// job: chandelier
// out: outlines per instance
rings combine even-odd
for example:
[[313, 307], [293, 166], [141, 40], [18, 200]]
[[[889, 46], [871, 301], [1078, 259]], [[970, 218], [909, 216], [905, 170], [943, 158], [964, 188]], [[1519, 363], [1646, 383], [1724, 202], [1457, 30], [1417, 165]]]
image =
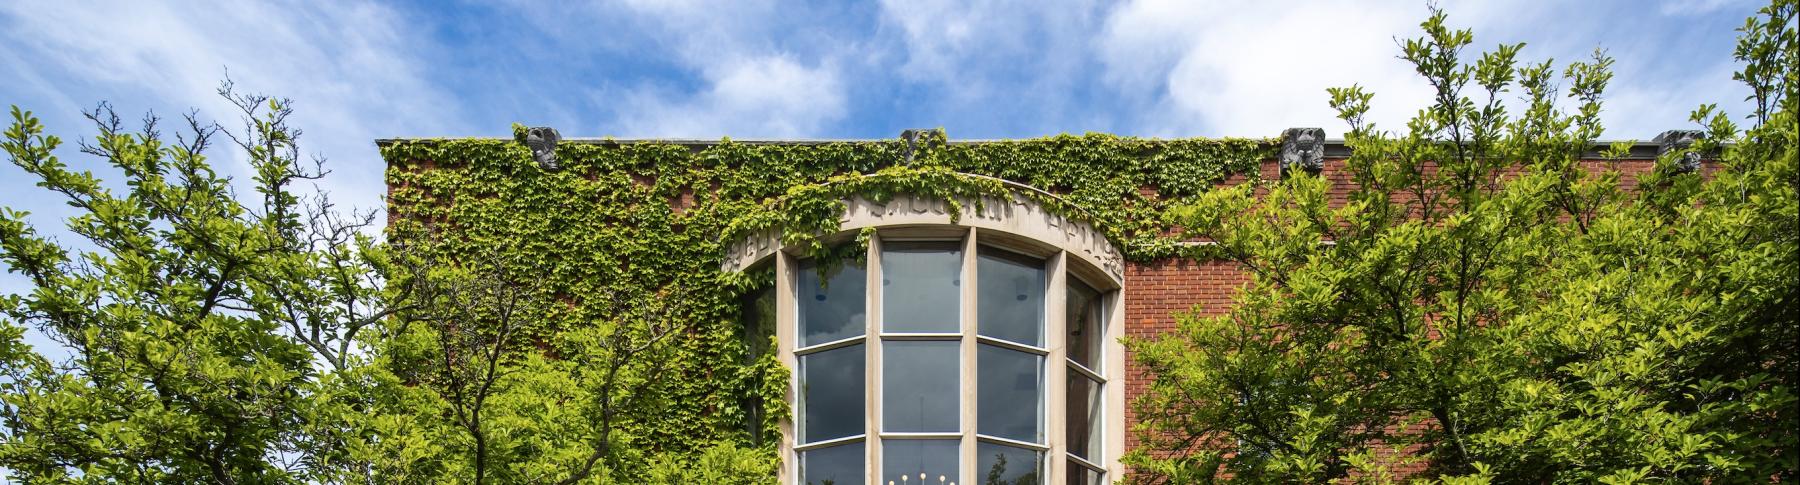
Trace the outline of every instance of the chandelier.
[[[909, 481], [912, 477], [907, 474], [899, 475], [899, 481], [889, 480], [886, 485], [927, 485], [927, 474], [922, 472], [918, 474], [917, 481]], [[956, 485], [956, 482], [952, 481], [946, 482], [947, 477], [943, 475], [939, 475], [937, 479], [938, 485]]]

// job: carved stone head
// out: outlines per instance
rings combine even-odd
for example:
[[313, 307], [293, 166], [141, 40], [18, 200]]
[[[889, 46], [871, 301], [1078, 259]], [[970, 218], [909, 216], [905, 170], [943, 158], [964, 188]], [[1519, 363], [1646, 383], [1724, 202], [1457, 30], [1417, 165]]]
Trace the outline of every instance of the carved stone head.
[[916, 149], [919, 136], [922, 130], [912, 129], [902, 130], [901, 137], [903, 144], [901, 148], [901, 152], [904, 162], [909, 164], [913, 161], [913, 157]]
[[[1659, 156], [1674, 152], [1688, 149], [1704, 137], [1704, 132], [1697, 130], [1671, 130], [1661, 133], [1652, 140], [1659, 145], [1658, 152]], [[1689, 151], [1682, 155], [1680, 159], [1675, 160], [1673, 167], [1677, 173], [1690, 173], [1698, 170], [1701, 166], [1702, 154], [1696, 151]]]
[[560, 139], [560, 134], [552, 127], [531, 127], [527, 133], [525, 142], [532, 152], [533, 159], [545, 170], [556, 170], [558, 167], [555, 152], [555, 148]]
[[910, 164], [919, 152], [925, 142], [926, 135], [939, 130], [933, 129], [909, 129], [901, 131], [901, 139], [903, 143], [901, 150], [901, 155], [904, 163]]
[[1321, 128], [1289, 128], [1284, 134], [1279, 160], [1281, 169], [1284, 174], [1297, 168], [1315, 174], [1320, 172], [1323, 167], [1325, 140], [1325, 131]]

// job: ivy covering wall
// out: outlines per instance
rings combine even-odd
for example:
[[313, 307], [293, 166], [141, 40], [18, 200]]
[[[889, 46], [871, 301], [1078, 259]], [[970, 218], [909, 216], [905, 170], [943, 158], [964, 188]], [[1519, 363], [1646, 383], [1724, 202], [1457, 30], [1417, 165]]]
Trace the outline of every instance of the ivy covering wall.
[[[1250, 139], [1144, 139], [1095, 134], [1010, 141], [953, 143], [940, 131], [926, 132], [916, 140], [774, 144], [721, 142], [707, 146], [649, 142], [565, 142], [556, 148], [557, 169], [540, 168], [523, 142], [523, 128], [515, 127], [515, 139], [432, 139], [384, 143], [390, 199], [389, 237], [392, 242], [473, 266], [531, 278], [539, 283], [529, 327], [518, 334], [549, 356], [583, 351], [571, 331], [594, 327], [621, 329], [681, 322], [690, 324], [655, 371], [630, 380], [654, 397], [645, 418], [624, 424], [625, 438], [645, 452], [690, 452], [724, 440], [774, 453], [773, 440], [775, 425], [787, 413], [783, 397], [787, 373], [772, 355], [752, 356], [738, 315], [744, 293], [769, 282], [769, 272], [727, 273], [719, 269], [727, 246], [754, 230], [782, 229], [785, 241], [825, 254], [813, 235], [835, 233], [845, 197], [855, 194], [879, 199], [900, 192], [952, 201], [1007, 192], [1003, 183], [974, 174], [1030, 185], [1056, 195], [1028, 194], [1053, 211], [1088, 221], [1112, 238], [1128, 260], [1145, 261], [1175, 253], [1163, 212], [1239, 174], [1253, 180], [1263, 160], [1274, 158], [1274, 142]], [[744, 425], [753, 414], [764, 418], [755, 426]]]

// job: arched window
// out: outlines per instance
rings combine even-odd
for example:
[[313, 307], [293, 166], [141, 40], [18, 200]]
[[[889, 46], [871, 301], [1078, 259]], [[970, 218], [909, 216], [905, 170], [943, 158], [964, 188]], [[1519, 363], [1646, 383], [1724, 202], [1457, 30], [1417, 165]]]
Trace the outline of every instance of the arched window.
[[792, 370], [793, 420], [784, 430], [785, 484], [977, 484], [1106, 483], [1116, 478], [1123, 433], [1122, 349], [1118, 344], [1118, 267], [1105, 267], [1117, 253], [1088, 228], [1015, 200], [1013, 210], [973, 215], [953, 225], [946, 217], [931, 225], [932, 209], [916, 210], [915, 201], [901, 200], [867, 209], [868, 202], [853, 203], [845, 233], [860, 227], [877, 227], [862, 257], [827, 263], [776, 250], [766, 252], [776, 258], [777, 341]]

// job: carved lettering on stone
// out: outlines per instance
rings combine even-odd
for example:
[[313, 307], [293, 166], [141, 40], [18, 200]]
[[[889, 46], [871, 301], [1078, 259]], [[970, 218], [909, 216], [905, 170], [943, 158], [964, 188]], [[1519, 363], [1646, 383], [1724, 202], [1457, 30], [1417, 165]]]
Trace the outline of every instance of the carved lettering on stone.
[[[1095, 265], [1114, 279], [1123, 279], [1123, 258], [1102, 232], [1087, 222], [1067, 218], [1047, 210], [1030, 199], [1015, 194], [1010, 196], [981, 196], [957, 200], [965, 211], [963, 224], [1010, 232], [1054, 244]], [[931, 223], [950, 224], [947, 201], [933, 198], [901, 195], [884, 202], [856, 196], [845, 201], [844, 230], [893, 224]], [[776, 231], [764, 231], [728, 247], [724, 266], [727, 271], [741, 270], [778, 251], [780, 246], [779, 235]]]

